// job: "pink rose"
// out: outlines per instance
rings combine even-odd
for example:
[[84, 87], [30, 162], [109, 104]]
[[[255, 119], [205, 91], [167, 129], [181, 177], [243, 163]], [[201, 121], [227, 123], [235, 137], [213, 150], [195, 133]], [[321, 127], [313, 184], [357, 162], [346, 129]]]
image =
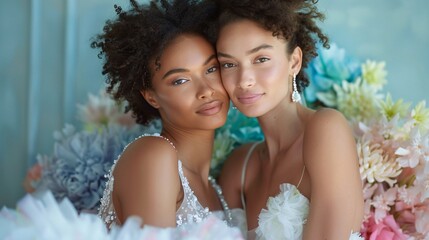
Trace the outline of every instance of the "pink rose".
[[406, 240], [409, 236], [403, 233], [399, 226], [396, 222], [392, 215], [387, 215], [377, 223], [376, 222], [373, 215], [366, 221], [364, 222], [362, 231], [362, 235], [365, 239], [374, 240]]

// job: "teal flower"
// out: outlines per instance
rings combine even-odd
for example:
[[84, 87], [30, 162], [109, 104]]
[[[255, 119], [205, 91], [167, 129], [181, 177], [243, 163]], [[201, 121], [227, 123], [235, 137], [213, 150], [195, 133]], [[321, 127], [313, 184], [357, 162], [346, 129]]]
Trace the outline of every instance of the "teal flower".
[[310, 105], [318, 100], [317, 93], [322, 92], [331, 92], [334, 84], [340, 85], [343, 81], [354, 82], [357, 77], [361, 75], [361, 63], [355, 59], [347, 56], [344, 49], [338, 48], [336, 44], [331, 44], [330, 49], [319, 48], [318, 57], [314, 58], [310, 63], [305, 72], [309, 75], [310, 81], [310, 85], [305, 90], [305, 99]]

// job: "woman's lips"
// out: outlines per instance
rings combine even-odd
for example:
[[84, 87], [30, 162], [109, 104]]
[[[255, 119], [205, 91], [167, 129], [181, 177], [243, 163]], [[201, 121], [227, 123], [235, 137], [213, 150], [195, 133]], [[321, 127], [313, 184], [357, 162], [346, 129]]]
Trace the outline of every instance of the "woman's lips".
[[214, 115], [221, 111], [223, 103], [221, 101], [217, 100], [210, 102], [202, 105], [202, 107], [196, 112], [199, 114], [206, 115], [204, 116], [209, 116]]
[[263, 95], [264, 94], [255, 94], [251, 93], [253, 94], [247, 94], [241, 95], [237, 97], [238, 101], [243, 104], [251, 104], [255, 102], [260, 99]]

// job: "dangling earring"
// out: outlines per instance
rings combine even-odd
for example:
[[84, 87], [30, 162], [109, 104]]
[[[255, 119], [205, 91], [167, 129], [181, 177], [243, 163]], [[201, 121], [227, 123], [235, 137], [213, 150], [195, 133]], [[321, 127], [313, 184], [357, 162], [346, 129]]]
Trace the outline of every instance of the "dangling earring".
[[292, 98], [292, 102], [299, 102], [301, 101], [301, 97], [297, 89], [296, 82], [296, 75], [294, 72], [293, 77], [293, 87]]

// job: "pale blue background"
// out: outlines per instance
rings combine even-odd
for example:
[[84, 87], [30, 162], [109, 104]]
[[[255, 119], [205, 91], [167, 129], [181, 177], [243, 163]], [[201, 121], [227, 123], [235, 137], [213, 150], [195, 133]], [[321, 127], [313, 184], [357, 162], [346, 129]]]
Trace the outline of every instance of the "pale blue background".
[[[114, 15], [113, 4], [117, 3], [125, 7], [129, 5], [126, 0], [2, 0], [0, 11], [0, 176], [0, 205], [15, 206], [15, 202], [24, 195], [22, 181], [28, 168], [35, 160], [36, 154], [51, 154], [53, 145], [52, 132], [62, 128], [65, 123], [77, 124], [76, 113], [76, 104], [86, 102], [88, 92], [96, 93], [105, 81], [101, 74], [101, 61], [96, 57], [97, 52], [89, 47], [91, 37], [101, 31], [105, 19]], [[429, 99], [426, 93], [429, 89], [428, 75], [429, 71], [429, 20], [429, 2], [422, 0], [319, 0], [319, 6], [327, 15], [327, 19], [322, 25], [333, 41], [352, 55], [363, 61], [369, 59], [386, 61], [389, 82], [385, 89], [391, 92], [395, 99], [400, 98], [414, 102]]]

